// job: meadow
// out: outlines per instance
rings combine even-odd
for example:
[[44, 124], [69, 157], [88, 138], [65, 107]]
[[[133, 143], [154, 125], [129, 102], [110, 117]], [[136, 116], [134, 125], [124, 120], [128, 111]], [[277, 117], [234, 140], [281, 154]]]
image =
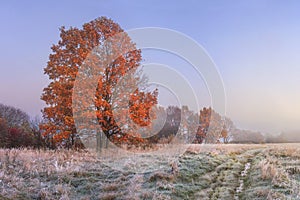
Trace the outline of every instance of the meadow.
[[139, 156], [137, 153], [132, 161], [124, 155], [124, 162], [117, 167], [109, 164], [119, 159], [112, 154], [105, 159], [93, 152], [84, 151], [58, 150], [4, 149], [0, 149], [0, 199], [59, 199], [63, 200], [72, 199], [151, 199], [243, 199], [300, 199], [300, 144], [222, 144], [210, 145], [189, 145], [186, 152], [182, 154], [175, 160], [171, 161], [151, 154], [146, 155], [140, 155], [140, 159], [144, 159], [150, 170], [138, 171], [130, 167]]

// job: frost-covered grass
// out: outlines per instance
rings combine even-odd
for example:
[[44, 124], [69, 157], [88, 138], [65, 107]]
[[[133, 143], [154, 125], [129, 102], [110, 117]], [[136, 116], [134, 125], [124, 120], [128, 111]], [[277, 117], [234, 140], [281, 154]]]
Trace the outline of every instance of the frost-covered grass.
[[[80, 152], [64, 150], [56, 151], [40, 151], [27, 149], [15, 150], [0, 149], [0, 199], [179, 199], [300, 199], [300, 144], [240, 145], [227, 144], [229, 145], [190, 145], [187, 151], [176, 160], [164, 159], [164, 156], [137, 154], [126, 159], [127, 154], [122, 157], [122, 162], [117, 162], [120, 158], [110, 154], [105, 154], [108, 158], [104, 160], [95, 153], [91, 152]], [[135, 170], [134, 162], [143, 162], [149, 170], [141, 171]], [[111, 163], [117, 163], [118, 167], [112, 167]]]

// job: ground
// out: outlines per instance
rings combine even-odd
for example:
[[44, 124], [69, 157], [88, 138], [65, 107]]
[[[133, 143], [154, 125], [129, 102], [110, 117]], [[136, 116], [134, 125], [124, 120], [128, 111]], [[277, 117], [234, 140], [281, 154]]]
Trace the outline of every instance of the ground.
[[[179, 155], [178, 159], [173, 160], [165, 159], [151, 154], [143, 155], [136, 154], [134, 159], [128, 157], [127, 162], [120, 162], [115, 165], [111, 163], [117, 162], [117, 158], [112, 155], [104, 160], [96, 154], [91, 152], [78, 152], [65, 150], [55, 151], [43, 151], [24, 149], [0, 150], [0, 199], [135, 199], [229, 199], [300, 199], [300, 144], [265, 144], [257, 145], [229, 144], [227, 145], [190, 145], [184, 154]], [[141, 158], [144, 159], [145, 170], [135, 169], [134, 162]], [[125, 156], [123, 160], [127, 161]]]

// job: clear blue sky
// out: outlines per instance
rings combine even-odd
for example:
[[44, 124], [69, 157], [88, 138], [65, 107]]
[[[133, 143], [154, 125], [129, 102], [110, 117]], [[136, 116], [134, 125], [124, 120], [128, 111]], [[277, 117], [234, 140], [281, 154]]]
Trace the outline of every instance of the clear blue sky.
[[34, 116], [39, 114], [43, 104], [40, 98], [43, 89], [48, 83], [47, 76], [43, 75], [43, 69], [47, 63], [51, 45], [59, 41], [59, 34], [58, 27], [63, 26], [79, 26], [100, 16], [107, 16], [120, 24], [123, 29], [128, 29], [151, 26], [168, 28], [176, 30], [186, 34], [194, 39], [206, 49], [216, 64], [223, 78], [226, 90], [227, 100], [227, 115], [232, 118], [237, 125], [243, 128], [272, 132], [279, 132], [283, 130], [299, 129], [300, 113], [300, 1], [257, 0], [241, 1], [236, 0], [218, 1], [119, 1], [114, 0], [80, 1], [1, 1], [0, 6], [1, 33], [0, 64], [1, 68], [0, 79], [0, 102], [19, 107]]

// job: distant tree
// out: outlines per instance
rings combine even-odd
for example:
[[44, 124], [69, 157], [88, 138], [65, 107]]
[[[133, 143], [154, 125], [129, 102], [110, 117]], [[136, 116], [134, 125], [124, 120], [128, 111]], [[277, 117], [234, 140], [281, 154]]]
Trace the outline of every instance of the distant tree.
[[32, 146], [33, 144], [33, 139], [32, 135], [30, 131], [30, 118], [28, 114], [20, 109], [2, 104], [0, 104], [0, 143], [1, 147], [11, 148], [15, 148], [23, 146]]
[[154, 119], [151, 127], [148, 127], [142, 131], [141, 135], [149, 140], [150, 143], [168, 143], [173, 142], [173, 138], [176, 136], [178, 142], [190, 143], [193, 141], [196, 132], [199, 125], [199, 116], [195, 113], [193, 111], [189, 110], [187, 106], [182, 106], [182, 108], [175, 106], [169, 106], [166, 108], [160, 106], [156, 106], [154, 110], [156, 119]]
[[228, 143], [229, 141], [229, 136], [228, 131], [225, 126], [224, 126], [221, 132], [221, 136], [220, 140], [223, 140], [224, 143]]
[[200, 109], [199, 125], [194, 142], [195, 143], [217, 143], [219, 142], [222, 135], [221, 135], [224, 125], [224, 123], [221, 116], [211, 108], [206, 108], [204, 107], [201, 111]]
[[29, 147], [34, 148], [45, 147], [46, 149], [45, 138], [40, 134], [39, 126], [40, 120], [37, 119], [31, 120], [28, 114], [20, 109], [2, 104], [0, 104], [0, 147], [4, 148], [8, 148]]
[[161, 143], [168, 143], [172, 141], [172, 140], [176, 135], [179, 131], [180, 126], [181, 122], [181, 109], [176, 106], [169, 106], [165, 109], [161, 108], [159, 110], [160, 114], [158, 114], [158, 116], [157, 120], [161, 121], [157, 127], [155, 127], [155, 135], [151, 136], [147, 138], [147, 141], [152, 144]]
[[199, 124], [199, 125], [194, 142], [195, 143], [203, 143], [205, 140], [208, 130], [210, 122], [211, 114], [211, 108], [208, 108], [208, 110], [205, 106], [201, 111], [200, 109]]
[[197, 132], [199, 125], [199, 115], [190, 110], [189, 110], [188, 106], [182, 106], [181, 113], [182, 117], [180, 129], [180, 134], [183, 138], [184, 136], [184, 141], [187, 143], [191, 143], [194, 141], [195, 137], [195, 133]]
[[233, 136], [232, 133], [236, 128], [234, 124], [230, 118], [226, 117], [225, 116], [222, 120], [224, 125], [223, 124], [223, 128], [221, 132], [221, 136], [220, 141], [224, 143], [229, 143], [232, 139]]
[[179, 107], [175, 106], [168, 106], [166, 110], [167, 115], [166, 117], [166, 121], [162, 130], [160, 134], [159, 132], [160, 137], [171, 137], [175, 136], [178, 132], [180, 126], [181, 120], [181, 110]]
[[27, 127], [29, 126], [30, 118], [28, 114], [20, 109], [10, 106], [5, 105], [0, 103], [0, 118], [5, 119], [8, 127], [19, 127], [24, 126], [22, 127]]
[[222, 138], [222, 136], [221, 134], [224, 126], [224, 122], [221, 115], [216, 112], [213, 109], [209, 108], [211, 109], [211, 113], [208, 130], [206, 134], [205, 141], [205, 143], [209, 143], [211, 144], [218, 143], [220, 142], [220, 138]]

